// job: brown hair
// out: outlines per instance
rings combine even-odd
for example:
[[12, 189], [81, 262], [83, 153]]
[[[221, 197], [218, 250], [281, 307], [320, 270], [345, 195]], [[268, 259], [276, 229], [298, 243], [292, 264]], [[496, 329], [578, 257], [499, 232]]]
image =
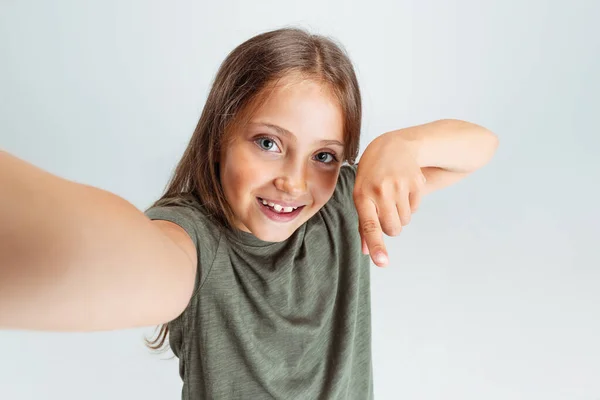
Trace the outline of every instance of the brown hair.
[[[330, 38], [313, 34], [298, 28], [284, 28], [263, 33], [249, 39], [234, 49], [226, 58], [218, 70], [200, 118], [187, 147], [163, 195], [152, 206], [169, 204], [169, 199], [174, 199], [184, 193], [191, 193], [197, 198], [217, 225], [227, 229], [233, 226], [234, 214], [225, 198], [219, 177], [218, 155], [233, 131], [247, 120], [254, 110], [265, 100], [270, 87], [281, 79], [292, 74], [297, 74], [302, 79], [314, 80], [327, 86], [338, 101], [343, 114], [344, 136], [345, 147], [343, 161], [354, 165], [359, 149], [362, 107], [359, 87], [353, 66], [343, 47]], [[162, 348], [168, 333], [168, 325], [164, 323], [154, 341], [146, 341], [147, 346], [154, 350]]]

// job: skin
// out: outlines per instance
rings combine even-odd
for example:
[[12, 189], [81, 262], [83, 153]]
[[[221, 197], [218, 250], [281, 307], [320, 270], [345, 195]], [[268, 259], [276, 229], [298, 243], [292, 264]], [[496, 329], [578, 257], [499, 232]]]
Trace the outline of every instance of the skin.
[[353, 196], [358, 215], [363, 252], [370, 255], [375, 264], [379, 266], [386, 266], [389, 260], [382, 233], [396, 237], [410, 221], [413, 213], [417, 211], [423, 196], [457, 182], [489, 162], [496, 150], [498, 143], [496, 135], [481, 126], [460, 120], [440, 120], [425, 124], [392, 131], [379, 136], [368, 145], [360, 159], [354, 189]]
[[[333, 195], [343, 157], [343, 126], [342, 111], [329, 90], [316, 82], [291, 77], [281, 81], [267, 100], [252, 117], [249, 126], [233, 133], [233, 141], [220, 153], [221, 175], [225, 195], [237, 218], [236, 227], [265, 241], [276, 242], [285, 240], [324, 205]], [[422, 196], [457, 182], [489, 162], [498, 147], [498, 139], [495, 134], [480, 126], [464, 121], [447, 119], [389, 132], [379, 136], [368, 145], [360, 159], [353, 195], [358, 215], [363, 253], [369, 254], [376, 265], [384, 267], [389, 261], [383, 235], [396, 236], [409, 224], [412, 215], [419, 207]], [[283, 223], [271, 220], [262, 213], [257, 197], [275, 201], [285, 201], [305, 205], [304, 209], [293, 221]], [[290, 133], [286, 134], [264, 124], [276, 125]]]
[[[313, 81], [290, 77], [280, 82], [266, 101], [253, 115], [249, 125], [234, 132], [234, 139], [220, 154], [220, 170], [225, 196], [237, 217], [236, 228], [249, 233], [264, 241], [277, 242], [287, 239], [305, 222], [315, 214], [332, 196], [336, 185], [343, 155], [343, 117], [341, 109], [328, 89]], [[262, 212], [257, 197], [274, 201], [292, 202], [305, 206], [294, 220], [287, 222], [272, 221]], [[266, 124], [280, 127], [290, 133], [286, 134]]]

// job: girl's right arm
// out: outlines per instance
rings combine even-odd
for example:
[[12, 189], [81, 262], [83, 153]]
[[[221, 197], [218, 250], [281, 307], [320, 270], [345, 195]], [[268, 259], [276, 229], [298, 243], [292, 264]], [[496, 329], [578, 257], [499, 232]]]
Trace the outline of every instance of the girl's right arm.
[[188, 304], [194, 285], [197, 260], [192, 241], [182, 228], [165, 221], [152, 221], [128, 201], [105, 190], [63, 179], [0, 150], [0, 329], [17, 329], [63, 331], [91, 331], [121, 329], [163, 324], [176, 318]]

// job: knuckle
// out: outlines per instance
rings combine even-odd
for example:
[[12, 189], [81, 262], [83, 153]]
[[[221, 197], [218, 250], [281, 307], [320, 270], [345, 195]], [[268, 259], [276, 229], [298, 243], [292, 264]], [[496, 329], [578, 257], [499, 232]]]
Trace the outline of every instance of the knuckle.
[[410, 208], [413, 214], [415, 212], [419, 209], [420, 205], [420, 200], [418, 196], [412, 195], [414, 196], [411, 196], [409, 201], [410, 205]]
[[380, 184], [376, 184], [378, 185], [373, 185], [372, 189], [371, 189], [375, 195], [380, 196], [381, 196], [385, 193], [384, 186]]
[[361, 201], [363, 198], [363, 193], [361, 188], [355, 187], [352, 194], [355, 201]]
[[407, 185], [406, 184], [403, 180], [398, 180], [393, 183], [393, 189], [396, 194], [401, 193], [405, 191]]
[[364, 234], [370, 234], [375, 232], [379, 229], [379, 225], [378, 224], [375, 220], [371, 219], [364, 221], [361, 225]]
[[402, 230], [402, 226], [396, 225], [391, 226], [387, 227], [385, 231], [386, 235], [391, 236], [396, 236], [400, 234]]
[[387, 218], [382, 224], [384, 233], [389, 236], [394, 236], [398, 235], [401, 231], [402, 229], [402, 225], [397, 216], [394, 218]]
[[379, 243], [378, 243], [372, 246], [372, 253], [374, 254], [381, 251], [381, 252], [385, 252], [385, 247], [383, 244]]

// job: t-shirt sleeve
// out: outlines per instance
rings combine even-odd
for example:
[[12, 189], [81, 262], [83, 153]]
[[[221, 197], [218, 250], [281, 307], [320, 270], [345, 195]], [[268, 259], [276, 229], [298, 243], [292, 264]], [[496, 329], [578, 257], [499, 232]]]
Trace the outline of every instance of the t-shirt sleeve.
[[217, 252], [220, 237], [220, 233], [213, 223], [203, 214], [196, 202], [185, 197], [160, 202], [156, 205], [147, 209], [144, 213], [150, 220], [164, 220], [172, 222], [183, 228], [191, 238], [195, 246], [197, 253], [197, 271], [195, 285], [193, 293], [195, 295], [202, 285], [209, 273]]
[[354, 207], [353, 194], [354, 187], [356, 176], [358, 164], [353, 165], [344, 165], [340, 168], [340, 172], [338, 178], [335, 190], [333, 195], [333, 199], [345, 206], [349, 206]]

